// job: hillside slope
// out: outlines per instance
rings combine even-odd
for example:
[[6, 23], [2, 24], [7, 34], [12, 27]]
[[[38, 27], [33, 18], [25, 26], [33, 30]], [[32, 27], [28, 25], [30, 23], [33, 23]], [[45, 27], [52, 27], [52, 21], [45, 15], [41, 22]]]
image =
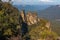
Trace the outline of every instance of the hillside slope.
[[50, 20], [54, 20], [60, 18], [60, 9], [59, 5], [55, 5], [55, 6], [48, 7], [47, 9], [41, 11], [39, 15], [41, 15], [41, 16]]

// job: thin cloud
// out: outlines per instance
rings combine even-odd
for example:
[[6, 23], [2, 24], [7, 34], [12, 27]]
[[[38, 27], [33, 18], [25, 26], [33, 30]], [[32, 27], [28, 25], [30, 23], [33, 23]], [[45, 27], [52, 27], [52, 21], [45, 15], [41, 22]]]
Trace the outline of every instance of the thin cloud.
[[49, 0], [38, 0], [41, 2], [53, 2], [55, 1]]
[[22, 2], [22, 0], [14, 0], [14, 2]]
[[[28, 5], [26, 4], [31, 5], [33, 4], [34, 5], [38, 4], [36, 5], [41, 4], [60, 4], [60, 0], [12, 0], [14, 6], [15, 5], [21, 5], [19, 4], [23, 5], [21, 4], [26, 5], [24, 4]], [[1, 0], [4, 2], [8, 2], [8, 0]]]

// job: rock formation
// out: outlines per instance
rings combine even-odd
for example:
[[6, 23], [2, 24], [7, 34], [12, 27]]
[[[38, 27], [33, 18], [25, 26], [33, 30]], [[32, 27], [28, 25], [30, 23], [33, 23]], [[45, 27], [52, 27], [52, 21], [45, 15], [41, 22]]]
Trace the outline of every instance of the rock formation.
[[26, 21], [28, 25], [37, 24], [40, 20], [36, 14], [35, 13], [29, 12], [25, 15], [24, 11], [21, 11], [20, 14], [22, 17], [23, 21]]
[[23, 21], [25, 22], [26, 20], [25, 21], [26, 16], [25, 18], [25, 14], [24, 10], [22, 11], [20, 11], [20, 15], [21, 15]]
[[50, 27], [50, 22], [47, 22], [45, 26], [49, 29]]

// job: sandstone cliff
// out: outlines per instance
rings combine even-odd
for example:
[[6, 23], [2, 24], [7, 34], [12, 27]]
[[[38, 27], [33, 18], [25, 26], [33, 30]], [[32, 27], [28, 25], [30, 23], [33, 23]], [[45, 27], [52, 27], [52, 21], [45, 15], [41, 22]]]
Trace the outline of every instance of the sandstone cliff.
[[[27, 12], [26, 15], [23, 9], [21, 12], [20, 10], [20, 14], [22, 17], [23, 21], [27, 23], [29, 25], [37, 24], [42, 21], [45, 20], [40, 18], [39, 18], [37, 14], [37, 13], [32, 12], [34, 13], [30, 12]], [[43, 23], [46, 23], [44, 25], [48, 28], [50, 28], [50, 23], [51, 22], [47, 21]]]
[[36, 13], [29, 12], [25, 15], [24, 11], [21, 11], [20, 13], [21, 17], [22, 15], [23, 21], [26, 21], [28, 25], [37, 24], [40, 20], [37, 15]]

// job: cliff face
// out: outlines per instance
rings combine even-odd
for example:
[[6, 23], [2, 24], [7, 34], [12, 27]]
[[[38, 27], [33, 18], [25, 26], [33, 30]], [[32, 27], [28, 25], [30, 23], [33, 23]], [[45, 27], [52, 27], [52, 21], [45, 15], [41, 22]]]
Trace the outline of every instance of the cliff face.
[[20, 14], [24, 22], [25, 22], [29, 25], [31, 25], [38, 24], [40, 21], [41, 25], [43, 23], [45, 26], [46, 27], [49, 29], [50, 27], [50, 22], [48, 21], [45, 22], [44, 19], [40, 19], [36, 13], [28, 12], [26, 15], [24, 11], [21, 11]]
[[36, 24], [41, 20], [37, 20], [39, 19], [37, 15], [34, 13], [28, 12], [26, 16], [28, 25]]

